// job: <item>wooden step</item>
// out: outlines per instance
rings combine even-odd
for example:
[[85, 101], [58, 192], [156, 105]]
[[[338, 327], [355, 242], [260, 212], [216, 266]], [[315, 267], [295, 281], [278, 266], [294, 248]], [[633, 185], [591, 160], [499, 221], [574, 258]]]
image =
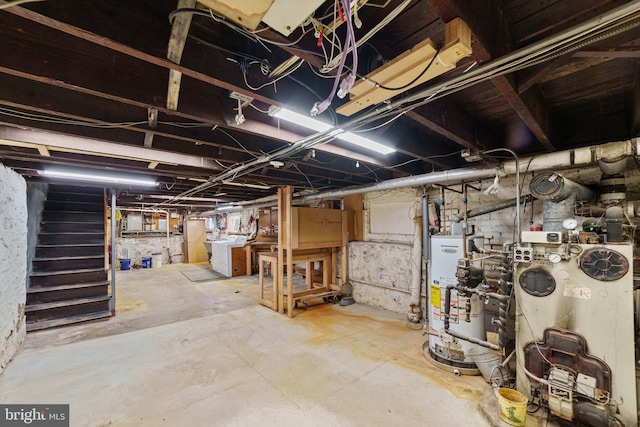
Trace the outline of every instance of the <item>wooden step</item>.
[[65, 317], [65, 318], [47, 320], [32, 322], [26, 324], [26, 328], [27, 332], [53, 328], [79, 323], [98, 320], [108, 320], [111, 316], [111, 312], [107, 310], [98, 312], [81, 315]]
[[81, 212], [94, 213], [98, 212], [102, 213], [104, 210], [104, 203], [98, 203], [87, 201], [68, 201], [52, 200], [46, 199], [44, 206], [44, 210], [47, 211], [74, 212]]
[[80, 202], [102, 204], [104, 203], [104, 196], [101, 190], [99, 194], [71, 192], [65, 191], [66, 192], [58, 191], [48, 191], [47, 196], [47, 201], [61, 201]]
[[27, 305], [25, 309], [26, 319], [28, 323], [67, 318], [67, 317], [85, 315], [109, 310], [110, 295], [100, 295], [90, 297], [40, 303]]
[[36, 257], [40, 258], [64, 256], [100, 255], [104, 254], [104, 243], [98, 244], [58, 244], [38, 245], [36, 248]]
[[71, 284], [75, 284], [102, 281], [107, 279], [107, 272], [104, 268], [80, 269], [43, 272], [33, 272], [30, 276], [30, 286], [37, 287], [41, 287]]
[[86, 269], [89, 268], [104, 268], [104, 254], [99, 255], [79, 256], [44, 257], [34, 258], [32, 262], [33, 270], [35, 272], [39, 272], [65, 270], [72, 270], [80, 268]]
[[40, 232], [44, 233], [69, 232], [92, 232], [96, 233], [100, 232], [104, 233], [104, 220], [99, 221], [74, 222], [70, 221], [42, 221], [40, 225]]
[[42, 245], [53, 244], [97, 244], [104, 243], [104, 232], [102, 229], [101, 232], [67, 232], [63, 233], [59, 232], [55, 233], [39, 233], [38, 238], [38, 244]]
[[37, 304], [67, 300], [78, 298], [85, 298], [108, 295], [110, 282], [107, 280], [88, 283], [68, 284], [49, 286], [28, 287], [26, 296], [27, 306]]
[[58, 301], [46, 303], [35, 304], [25, 307], [25, 313], [31, 313], [35, 311], [39, 311], [48, 310], [79, 305], [87, 304], [95, 302], [108, 301], [110, 297], [107, 295], [100, 296], [87, 298], [68, 300]]
[[81, 212], [59, 211], [49, 211], [45, 210], [42, 214], [42, 221], [60, 221], [83, 222], [94, 222], [104, 220], [104, 212]]

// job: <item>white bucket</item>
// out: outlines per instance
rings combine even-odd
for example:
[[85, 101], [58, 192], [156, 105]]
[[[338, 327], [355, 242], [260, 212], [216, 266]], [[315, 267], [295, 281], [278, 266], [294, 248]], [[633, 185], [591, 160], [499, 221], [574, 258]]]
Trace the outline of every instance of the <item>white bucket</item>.
[[151, 254], [152, 258], [152, 268], [158, 268], [162, 267], [162, 254], [160, 253], [155, 253]]

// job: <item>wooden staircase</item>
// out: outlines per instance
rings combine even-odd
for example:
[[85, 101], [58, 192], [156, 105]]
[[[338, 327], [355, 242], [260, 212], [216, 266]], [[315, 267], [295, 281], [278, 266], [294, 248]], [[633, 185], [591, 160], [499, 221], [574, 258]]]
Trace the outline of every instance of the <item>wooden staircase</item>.
[[27, 331], [32, 331], [110, 317], [108, 272], [105, 266], [105, 229], [104, 196], [103, 189], [96, 188], [50, 185], [44, 206], [30, 278], [30, 285], [27, 291], [26, 315], [27, 319]]

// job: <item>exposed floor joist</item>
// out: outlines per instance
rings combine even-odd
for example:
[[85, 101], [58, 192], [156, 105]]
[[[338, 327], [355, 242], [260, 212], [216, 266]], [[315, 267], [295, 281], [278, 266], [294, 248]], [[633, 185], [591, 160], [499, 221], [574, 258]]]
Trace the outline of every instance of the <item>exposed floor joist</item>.
[[[477, 43], [474, 43], [472, 57], [481, 64], [514, 50], [508, 27], [495, 1], [489, 0], [483, 10], [483, 14], [478, 14], [476, 10], [472, 10], [469, 3], [458, 0], [427, 0], [443, 20], [448, 21], [459, 16], [468, 24]], [[542, 145], [549, 151], [555, 151], [552, 135], [553, 131], [549, 122], [549, 116], [544, 99], [539, 91], [532, 87], [522, 97], [518, 92], [513, 76], [503, 75], [492, 78], [492, 82], [496, 88], [517, 113], [525, 124]]]

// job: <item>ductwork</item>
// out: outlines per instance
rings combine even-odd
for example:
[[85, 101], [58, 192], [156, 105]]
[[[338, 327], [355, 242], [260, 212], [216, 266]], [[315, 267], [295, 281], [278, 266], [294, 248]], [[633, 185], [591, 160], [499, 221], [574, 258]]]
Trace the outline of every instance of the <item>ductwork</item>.
[[570, 180], [555, 172], [544, 172], [533, 177], [530, 183], [530, 190], [533, 196], [539, 199], [554, 202], [560, 202], [575, 194], [575, 201], [589, 203], [596, 201], [596, 192], [583, 185]]
[[[479, 168], [463, 168], [393, 179], [374, 184], [349, 187], [338, 190], [299, 196], [294, 195], [294, 203], [303, 202], [338, 199], [348, 195], [408, 188], [436, 184], [450, 184], [492, 178], [498, 173], [506, 175], [514, 175], [516, 171], [516, 162], [510, 160], [502, 163], [499, 167]], [[539, 155], [539, 156], [521, 158], [519, 162], [521, 172], [538, 172], [552, 170], [556, 171], [566, 169], [583, 167], [589, 165], [593, 165], [601, 160], [619, 159], [624, 156], [632, 156], [640, 152], [640, 138], [633, 139]], [[271, 196], [255, 201], [243, 202], [236, 210], [246, 209], [262, 205], [272, 205]], [[215, 210], [207, 212], [207, 214], [216, 214]], [[273, 202], [277, 198], [273, 196]]]

